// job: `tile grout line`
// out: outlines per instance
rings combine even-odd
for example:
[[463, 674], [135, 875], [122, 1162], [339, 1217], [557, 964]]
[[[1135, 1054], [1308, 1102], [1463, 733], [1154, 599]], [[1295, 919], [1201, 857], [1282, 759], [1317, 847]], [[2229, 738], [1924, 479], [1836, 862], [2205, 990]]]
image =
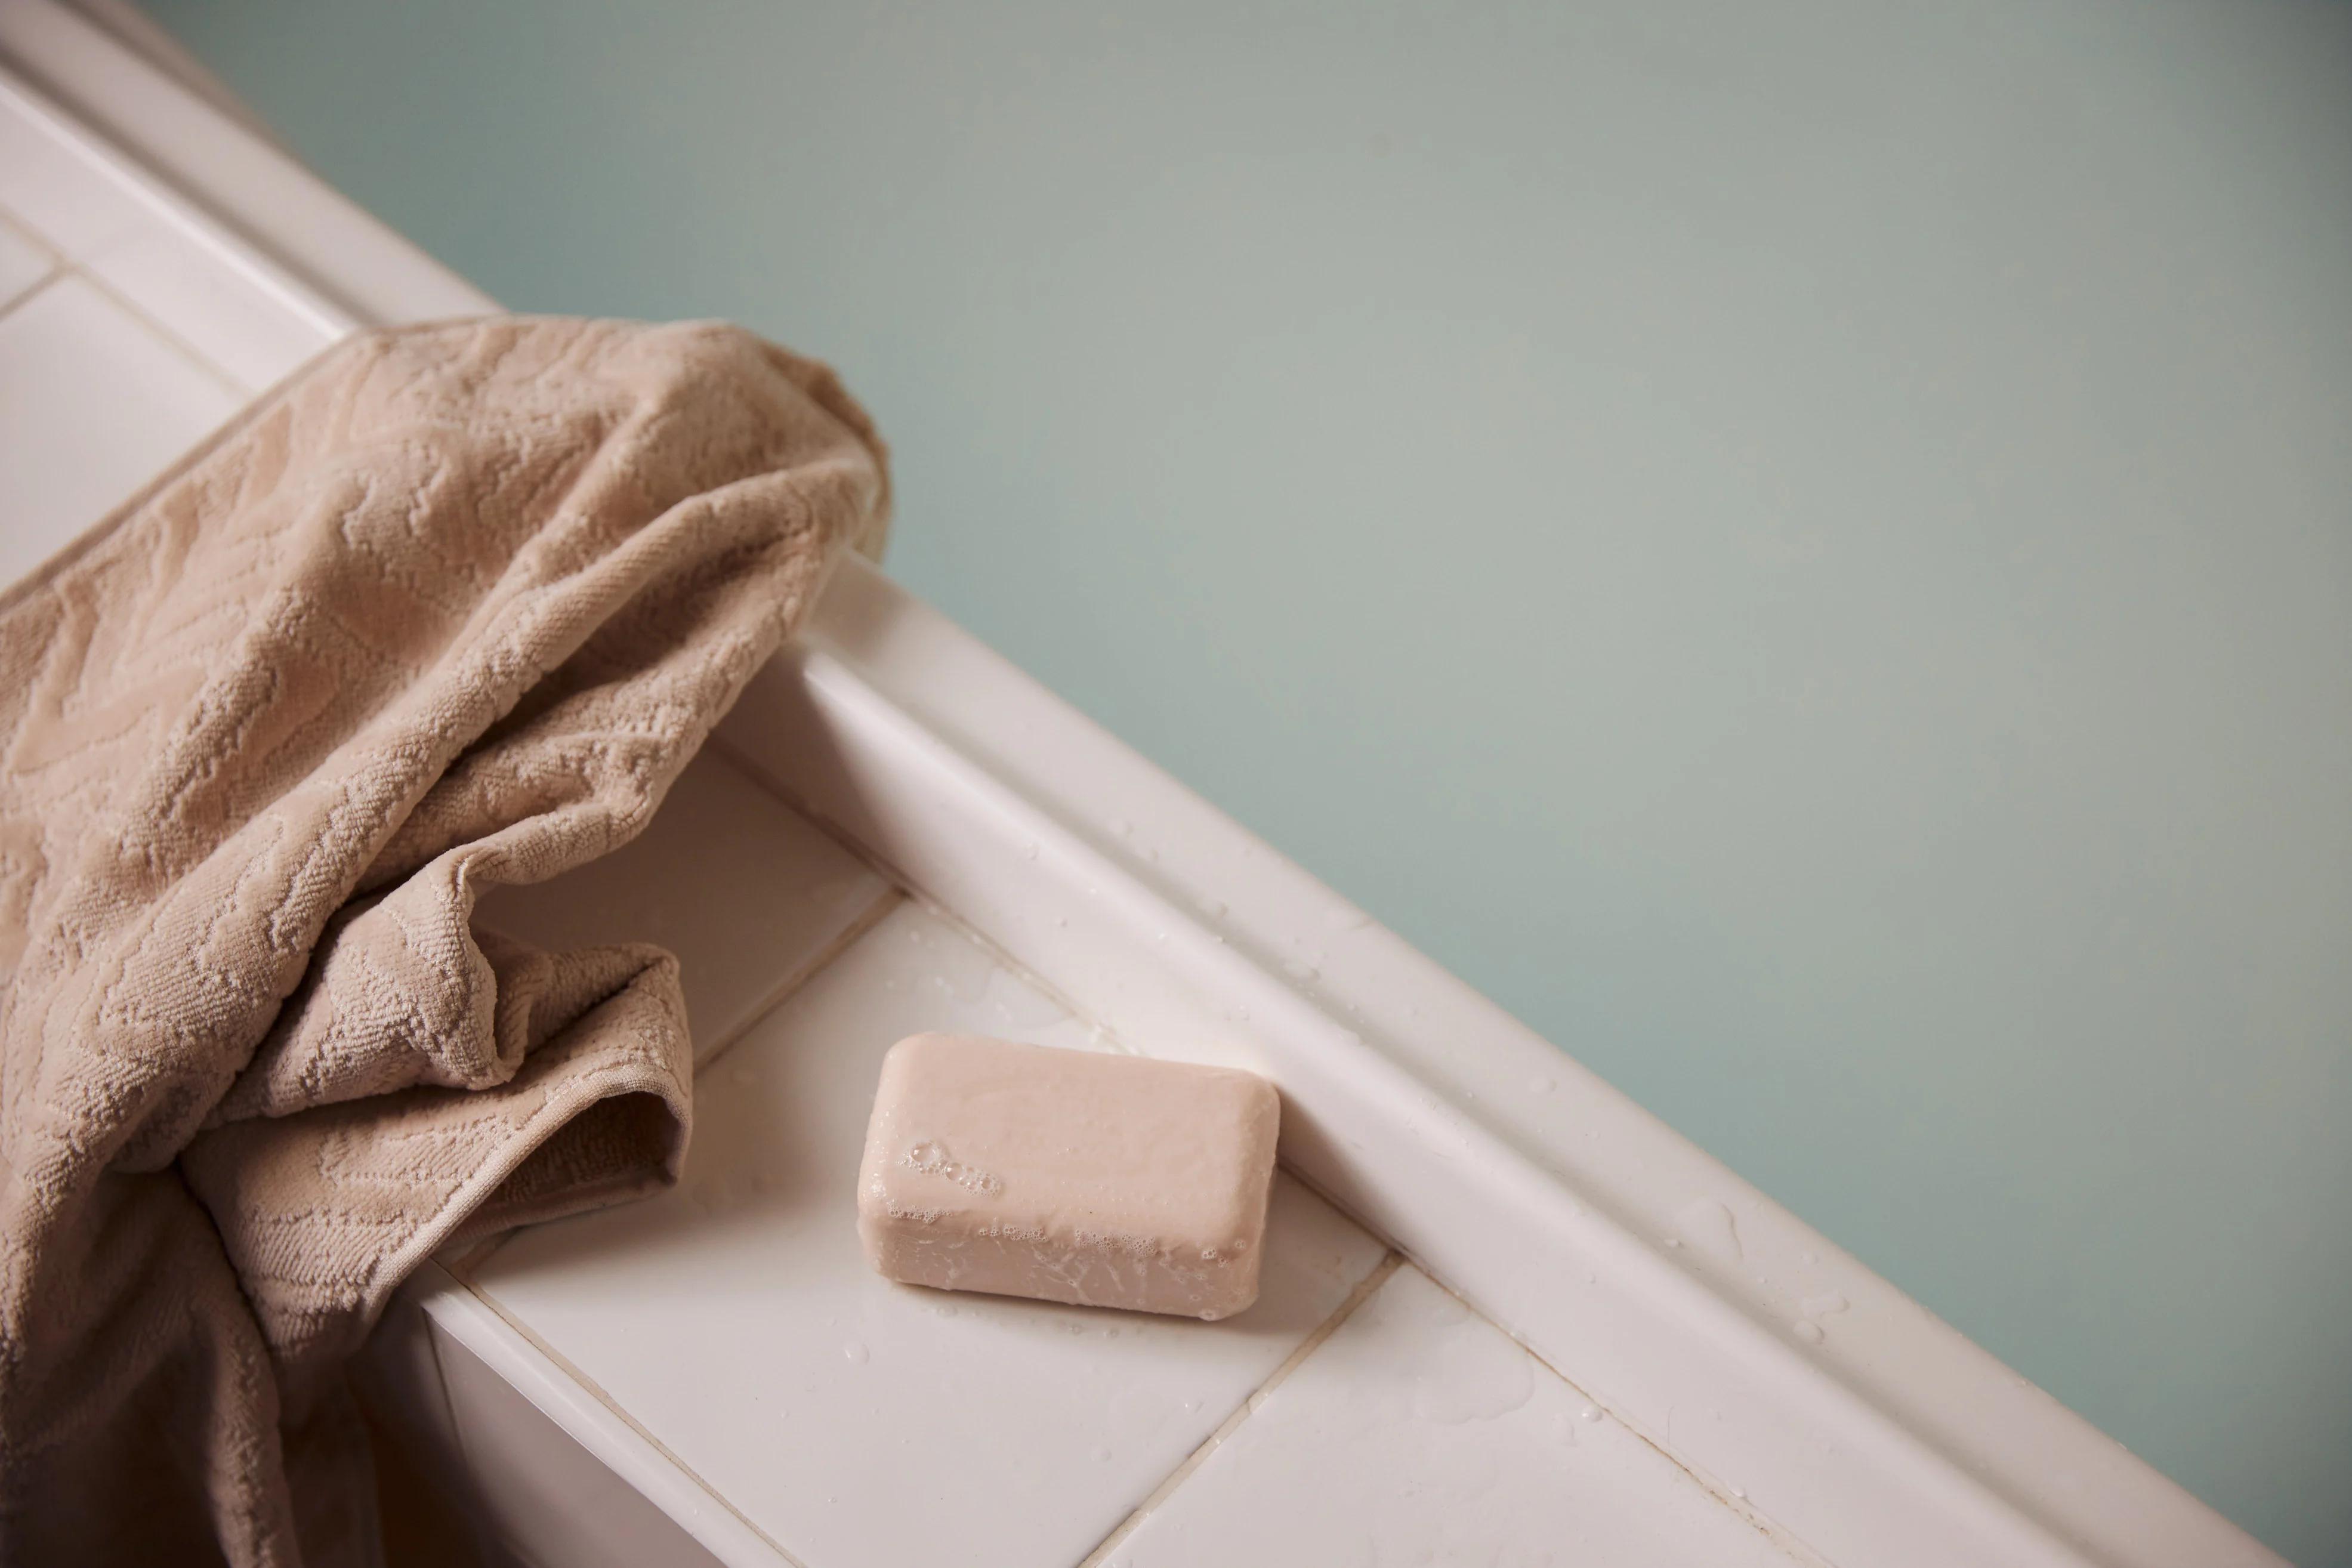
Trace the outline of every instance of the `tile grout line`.
[[11, 229], [50, 258], [54, 266], [62, 265], [69, 259], [66, 252], [38, 226], [35, 224], [16, 207], [5, 202], [0, 202], [0, 226]]
[[5, 317], [56, 282], [68, 268], [69, 261], [44, 232], [36, 228], [6, 204], [0, 202], [0, 227], [18, 237], [39, 255], [46, 263], [45, 271], [13, 295], [0, 300], [0, 318]]
[[[917, 889], [913, 880], [845, 829], [821, 814], [740, 747], [715, 732], [706, 743], [788, 808], [895, 888], [910, 903], [939, 917], [986, 950], [1005, 971], [1027, 982], [1119, 1052], [1140, 1055], [1114, 1030], [965, 921], [961, 916]], [[1423, 1267], [1349, 1205], [1286, 1161], [1278, 1161], [1278, 1167], [1353, 1224], [1390, 1247], [1389, 1258], [1378, 1272], [1382, 1279], [1400, 1263], [1411, 1263], [1470, 1310], [1476, 1318], [1497, 1330], [1538, 1365], [1605, 1410], [1609, 1409], [1559, 1366], [1527, 1344], [1519, 1336], [1456, 1292], [1435, 1270]], [[1093, 1568], [1103, 1551], [1122, 1536], [1161, 1496], [1157, 1492], [1077, 1567]], [[1162, 1486], [1171, 1486], [1224, 1436], [1223, 1427]], [[1243, 1415], [1291, 1368], [1287, 1361], [1244, 1407]], [[1339, 1323], [1333, 1320], [1308, 1341], [1308, 1349]], [[1340, 1315], [1352, 1310], [1357, 1302], [1353, 1297], [1339, 1309]]]
[[[807, 1568], [801, 1558], [784, 1548], [616, 1402], [601, 1385], [545, 1342], [472, 1278], [453, 1268], [451, 1272], [467, 1290], [534, 1349], [606, 1408], [681, 1474], [688, 1478], [712, 1500], [773, 1551], [788, 1568]], [[532, 1407], [561, 1429], [561, 1424], [533, 1402]]]
[[[706, 743], [804, 822], [849, 852], [887, 884], [883, 892], [808, 963], [788, 979], [693, 1068], [697, 1077], [749, 1035], [758, 1025], [900, 906], [909, 904], [934, 915], [982, 948], [1001, 969], [1034, 987], [1117, 1050], [1135, 1054], [1115, 1032], [946, 907], [915, 890], [909, 879], [799, 799], [738, 748], [714, 734]], [[1339, 1303], [1233, 1412], [1082, 1560], [1076, 1568], [1098, 1568], [1265, 1400], [1409, 1259], [1391, 1245]], [[679, 1468], [719, 1500], [780, 1553], [782, 1549], [613, 1400], [609, 1394], [502, 1308], [471, 1273], [508, 1237], [500, 1236], [449, 1268], [467, 1289]]]
[[74, 165], [79, 174], [130, 208], [142, 226], [158, 228], [268, 299], [272, 306], [327, 337], [324, 348], [367, 329], [370, 323], [331, 298], [246, 235], [142, 153], [122, 144], [72, 107], [50, 97], [46, 85], [21, 73], [17, 60], [0, 59], [0, 112], [9, 115]]
[[77, 278], [130, 316], [143, 329], [239, 399], [240, 407], [257, 395], [256, 390], [243, 384], [165, 322], [84, 264], [85, 258], [71, 253], [13, 207], [0, 203], [0, 219], [47, 256], [52, 266], [42, 278], [0, 309], [0, 313], [11, 310], [63, 279]]
[[1407, 1262], [1402, 1254], [1391, 1247], [1378, 1264], [1359, 1281], [1340, 1305], [1309, 1333], [1256, 1389], [1076, 1566], [1079, 1568], [1102, 1568], [1109, 1554], [1122, 1546], [1244, 1423], [1261, 1407], [1273, 1392], [1332, 1336], [1374, 1292]]
[[1132, 1055], [1140, 1055], [1097, 1016], [1081, 1006], [1047, 978], [1018, 959], [953, 910], [919, 890], [912, 879], [880, 857], [853, 835], [814, 809], [743, 751], [715, 732], [705, 743], [805, 822], [922, 910], [940, 917], [981, 948], [1003, 970], [1034, 988], [1118, 1051]]
[[[832, 843], [894, 887], [903, 890], [912, 884], [898, 869], [880, 858], [870, 847], [811, 807], [800, 795], [784, 784], [772, 772], [715, 727], [703, 742], [706, 750], [718, 754], [775, 799], [784, 805]], [[814, 607], [813, 602], [803, 611], [803, 628]], [[796, 629], [787, 647], [800, 636]]]
[[868, 904], [757, 1002], [742, 1023], [723, 1036], [692, 1064], [692, 1072], [696, 1078], [750, 1035], [757, 1027], [908, 899], [907, 893], [894, 883], [887, 883]]
[[53, 263], [48, 270], [13, 296], [0, 301], [0, 320], [5, 319], [70, 275], [69, 270], [62, 264]]
[[908, 899], [980, 948], [1002, 971], [1034, 989], [1062, 1010], [1072, 1020], [1086, 1026], [1093, 1038], [1131, 1057], [1144, 1055], [1122, 1038], [1118, 1032], [1066, 994], [1050, 980], [1014, 956], [958, 913], [931, 898], [910, 888], [905, 890]]
[[[1330, 1313], [1299, 1342], [1267, 1378], [1086, 1558], [1080, 1568], [1089, 1568], [1122, 1542], [1156, 1508], [1404, 1262], [1404, 1256], [1391, 1247]], [[940, 916], [1008, 971], [1034, 984], [1040, 980], [985, 940], [955, 915], [893, 880], [811, 961], [803, 964], [739, 1026], [694, 1066], [696, 1076], [748, 1036], [754, 1027], [899, 907], [909, 903]], [[514, 1232], [489, 1239], [460, 1259], [444, 1260], [444, 1266], [476, 1298], [751, 1530], [795, 1568], [803, 1568], [799, 1562], [614, 1400], [596, 1382], [541, 1339], [474, 1278], [474, 1273]], [[1047, 986], [1046, 993], [1067, 1008], [1067, 999]], [[1087, 1016], [1070, 1006], [1071, 1016], [1085, 1019]], [[1109, 1032], [1097, 1023], [1097, 1033], [1110, 1039]]]
[[[882, 872], [885, 887], [826, 943], [792, 970], [753, 1005], [742, 1022], [720, 1037], [703, 1058], [690, 1063], [690, 1075], [696, 1077], [746, 1038], [765, 1019], [903, 903], [910, 901], [936, 914], [986, 951], [1003, 969], [1037, 988], [1119, 1051], [1133, 1051], [1117, 1034], [1076, 1006], [1041, 975], [1018, 962], [966, 922], [960, 915], [913, 891], [864, 854], [860, 858]], [[1408, 1260], [1391, 1246], [1334, 1312], [1307, 1336], [1255, 1391], [1081, 1563], [1080, 1568], [1093, 1568], [1129, 1537], [1251, 1414], [1382, 1284]], [[47, 242], [47, 237], [2, 207], [0, 214], [50, 261], [48, 269], [13, 297], [0, 302], [0, 319], [67, 279], [78, 279], [123, 310], [155, 338], [243, 401], [254, 394], [161, 319], [104, 279]], [[530, 1333], [467, 1278], [467, 1288], [655, 1446], [687, 1475], [694, 1474], [616, 1405], [595, 1384]], [[1506, 1336], [1541, 1367], [1582, 1394], [1581, 1386], [1504, 1330]], [[505, 1238], [501, 1236], [466, 1254], [463, 1267], [469, 1270], [484, 1262]], [[772, 782], [731, 747], [724, 748], [730, 758], [773, 793]], [[795, 813], [839, 843], [846, 837], [803, 806]], [[1635, 1428], [1633, 1435], [1688, 1472], [1678, 1458]], [[1333, 1201], [1310, 1181], [1301, 1183], [1327, 1202]], [[1473, 1314], [1491, 1326], [1501, 1327], [1472, 1306]], [[1341, 1215], [1355, 1219], [1343, 1205], [1332, 1204]], [[1439, 1279], [1440, 1288], [1454, 1292]]]
[[[906, 900], [907, 895], [894, 884], [888, 885], [808, 960], [797, 966], [760, 1003], [748, 1019], [712, 1047], [708, 1055], [690, 1063], [689, 1082], [698, 1084], [703, 1070], [746, 1037], [755, 1026], [817, 976]], [[471, 1285], [469, 1275], [518, 1233], [515, 1229], [482, 1239], [460, 1257], [441, 1259], [444, 1266]]]
[[79, 279], [109, 302], [131, 316], [138, 325], [236, 398], [238, 410], [254, 401], [258, 393], [228, 373], [170, 325], [79, 260], [68, 258], [60, 271]]

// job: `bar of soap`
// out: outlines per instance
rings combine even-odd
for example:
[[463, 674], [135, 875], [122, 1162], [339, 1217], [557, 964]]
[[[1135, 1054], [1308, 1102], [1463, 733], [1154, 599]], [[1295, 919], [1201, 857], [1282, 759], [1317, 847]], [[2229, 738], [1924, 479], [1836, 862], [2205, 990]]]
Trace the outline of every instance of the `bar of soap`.
[[1255, 1301], [1277, 1135], [1280, 1100], [1269, 1082], [1245, 1072], [1111, 1054], [1051, 1048], [976, 1037], [922, 1034], [898, 1042], [884, 1059], [859, 1180], [859, 1230], [873, 1267], [904, 1283], [1216, 1320], [1239, 1312]]

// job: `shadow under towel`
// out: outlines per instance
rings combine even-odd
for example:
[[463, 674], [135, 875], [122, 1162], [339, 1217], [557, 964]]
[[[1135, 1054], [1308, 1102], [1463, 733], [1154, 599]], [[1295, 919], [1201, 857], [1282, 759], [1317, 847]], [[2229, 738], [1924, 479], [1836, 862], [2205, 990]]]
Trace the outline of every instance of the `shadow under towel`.
[[377, 1560], [372, 1476], [341, 1370], [403, 1278], [444, 1243], [636, 1195], [677, 1179], [688, 1136], [691, 1056], [674, 959], [648, 946], [546, 954], [474, 931], [469, 916], [485, 888], [544, 879], [625, 844], [814, 594], [835, 547], [877, 544], [887, 505], [883, 446], [829, 371], [730, 327], [499, 318], [381, 333], [344, 343], [269, 395], [0, 603], [0, 1563], [360, 1564]]

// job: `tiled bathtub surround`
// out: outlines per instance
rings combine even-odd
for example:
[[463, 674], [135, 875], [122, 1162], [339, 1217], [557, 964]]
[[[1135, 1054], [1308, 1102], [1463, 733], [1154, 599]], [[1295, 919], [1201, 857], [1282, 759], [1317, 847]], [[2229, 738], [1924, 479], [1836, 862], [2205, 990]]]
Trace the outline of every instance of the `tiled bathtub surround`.
[[481, 1265], [472, 1283], [496, 1308], [595, 1385], [780, 1548], [805, 1565], [1075, 1563], [1087, 1554], [1324, 1322], [1383, 1257], [1383, 1246], [1287, 1177], [1278, 1177], [1258, 1304], [1232, 1320], [1212, 1324], [895, 1286], [870, 1271], [852, 1225], [856, 1173], [881, 1054], [897, 1039], [924, 1030], [990, 1034], [1046, 1045], [1108, 1048], [1087, 1026], [941, 917], [910, 903], [898, 909], [751, 1031], [698, 1080], [696, 1140], [684, 1188], [646, 1202], [521, 1233]]

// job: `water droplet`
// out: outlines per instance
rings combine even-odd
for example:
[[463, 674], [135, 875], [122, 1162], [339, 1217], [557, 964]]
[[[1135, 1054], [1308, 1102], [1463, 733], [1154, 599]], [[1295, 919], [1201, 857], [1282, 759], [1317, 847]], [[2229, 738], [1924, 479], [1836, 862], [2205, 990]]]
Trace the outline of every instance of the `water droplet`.
[[1034, 861], [1038, 858], [1040, 848], [1039, 845], [1034, 841], [1024, 844], [1023, 850], [1023, 857], [1024, 860]]
[[1726, 1261], [1737, 1261], [1744, 1256], [1733, 1215], [1726, 1205], [1712, 1197], [1693, 1200], [1676, 1212], [1676, 1223], [1683, 1233], [1697, 1247]]
[[1005, 969], [998, 968], [991, 974], [985, 994], [987, 1002], [1002, 1020], [1016, 1031], [1043, 1029], [1069, 1017], [1067, 1009], [1051, 996]]
[[1319, 977], [1319, 972], [1313, 966], [1298, 960], [1291, 960], [1285, 963], [1285, 972], [1294, 979], [1303, 983], [1314, 981]]
[[863, 1343], [858, 1342], [850, 1342], [844, 1346], [842, 1352], [845, 1360], [853, 1364], [861, 1365], [866, 1364], [870, 1358], [869, 1349]]
[[1529, 1080], [1528, 1087], [1531, 1092], [1540, 1096], [1551, 1093], [1557, 1086], [1555, 1080], [1548, 1076], [1536, 1076]]
[[1133, 831], [1133, 824], [1124, 819], [1113, 819], [1108, 826], [1114, 834], [1123, 837], [1130, 835]]
[[1747, 1500], [1747, 1494], [1744, 1489], [1734, 1487], [1730, 1492], [1734, 1499], [1743, 1501]]
[[1821, 1325], [1809, 1320], [1801, 1320], [1792, 1325], [1792, 1332], [1801, 1341], [1810, 1344], [1818, 1344], [1823, 1342], [1825, 1335]]
[[1370, 916], [1363, 911], [1344, 906], [1330, 910], [1326, 922], [1331, 929], [1339, 931], [1353, 931], [1366, 928], [1373, 923]]
[[1841, 1293], [1832, 1291], [1825, 1294], [1806, 1299], [1802, 1304], [1802, 1312], [1809, 1318], [1825, 1317], [1847, 1310], [1850, 1302]]
[[1494, 1418], [1523, 1406], [1534, 1394], [1532, 1359], [1514, 1342], [1482, 1324], [1466, 1322], [1452, 1330], [1442, 1330], [1433, 1352], [1423, 1352], [1426, 1365], [1416, 1373], [1413, 1384], [1413, 1408], [1422, 1418], [1451, 1426]]
[[992, 953], [976, 940], [954, 930], [940, 930], [934, 940], [924, 940], [926, 967], [918, 988], [924, 992], [949, 996], [962, 1004], [982, 1002], [995, 979], [1003, 972]]
[[1200, 900], [1199, 907], [1203, 913], [1213, 919], [1223, 918], [1227, 912], [1228, 907], [1223, 901], [1212, 898], [1206, 898]]
[[1466, 1303], [1451, 1292], [1441, 1289], [1432, 1290], [1424, 1289], [1419, 1295], [1420, 1316], [1427, 1325], [1438, 1328], [1449, 1328], [1469, 1323], [1472, 1315]]
[[1108, 1462], [1113, 1458], [1113, 1451], [1108, 1447], [1099, 1447], [1096, 1452], [1095, 1457], [1098, 1462]]
[[1685, 1243], [1678, 1237], [1665, 1237], [1664, 1245], [1671, 1249], [1681, 1249]]
[[1578, 1411], [1579, 1418], [1587, 1423], [1598, 1423], [1601, 1417], [1601, 1412], [1594, 1404], [1587, 1403]]

